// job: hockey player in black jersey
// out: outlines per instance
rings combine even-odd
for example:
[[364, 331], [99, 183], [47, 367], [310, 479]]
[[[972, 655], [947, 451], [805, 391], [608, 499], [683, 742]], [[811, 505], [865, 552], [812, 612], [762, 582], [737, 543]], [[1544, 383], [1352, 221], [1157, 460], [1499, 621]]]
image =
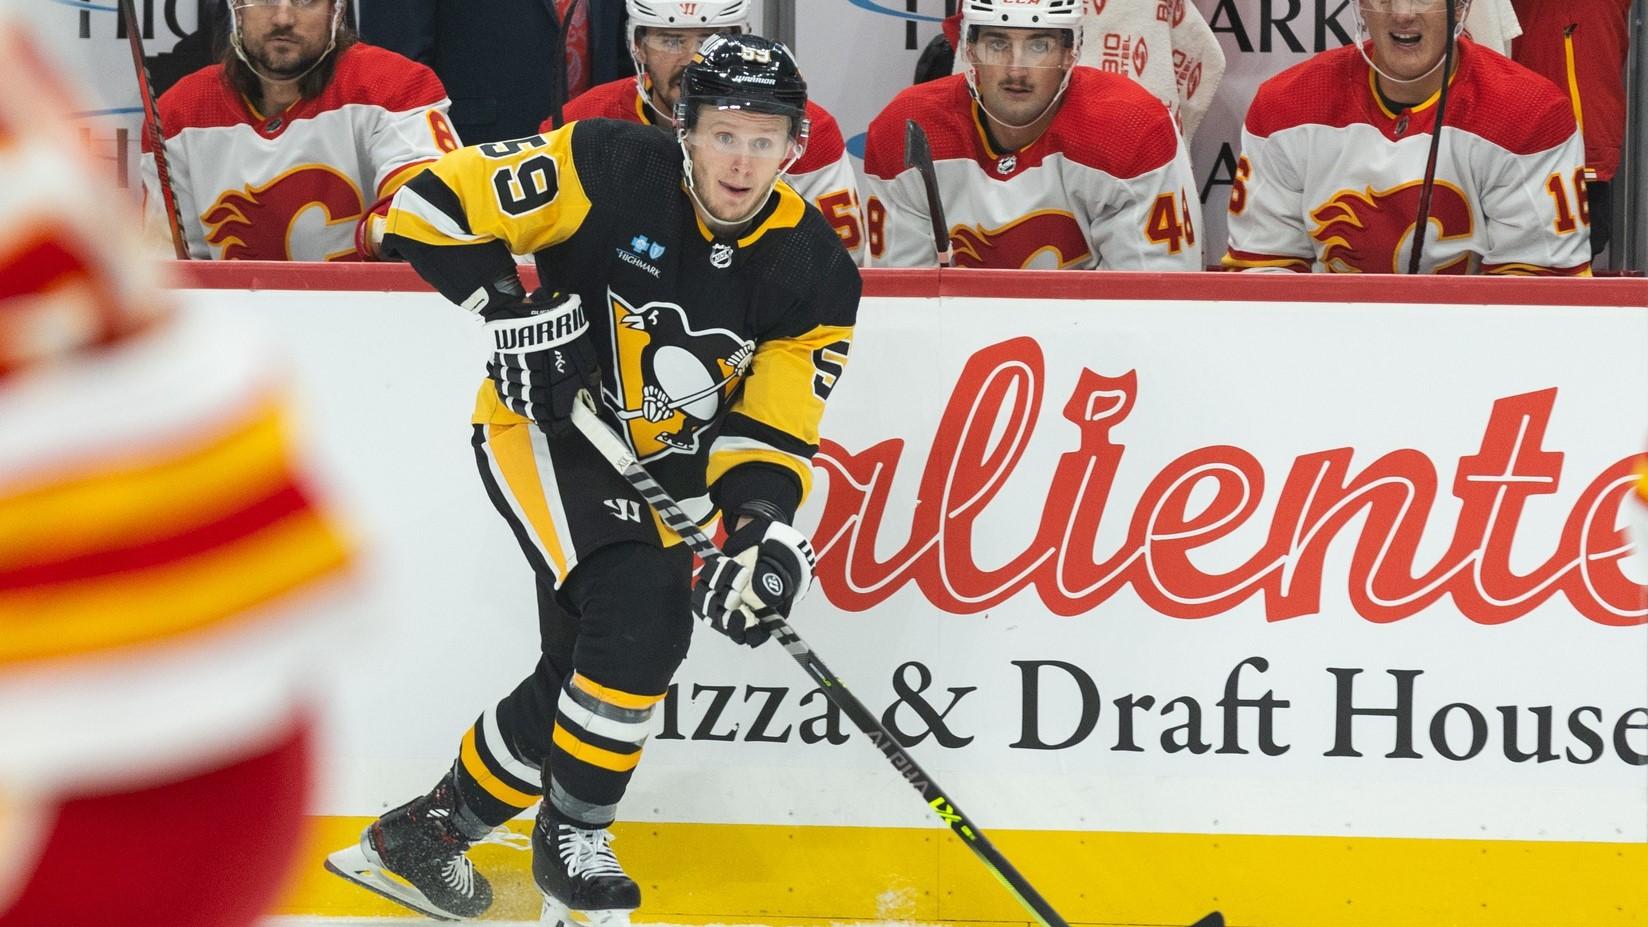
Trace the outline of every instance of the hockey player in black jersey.
[[[432, 917], [474, 917], [490, 907], [491, 887], [465, 855], [471, 845], [536, 803], [532, 865], [549, 924], [580, 910], [593, 924], [623, 924], [640, 901], [639, 888], [617, 863], [608, 829], [640, 757], [652, 714], [686, 652], [694, 616], [741, 643], [758, 645], [767, 635], [752, 613], [766, 606], [785, 614], [811, 582], [808, 542], [789, 525], [809, 488], [819, 422], [838, 361], [848, 352], [860, 290], [859, 273], [829, 223], [777, 178], [804, 151], [808, 133], [805, 84], [785, 46], [756, 36], [729, 35], [708, 40], [686, 70], [674, 140], [646, 125], [600, 120], [576, 122], [545, 135], [460, 149], [440, 159], [398, 193], [387, 218], [383, 252], [405, 259], [448, 299], [483, 317], [496, 348], [477, 398], [472, 441], [485, 487], [536, 573], [542, 653], [534, 672], [464, 732], [455, 763], [431, 791], [371, 823], [358, 843], [328, 857], [329, 870]], [[702, 523], [722, 512], [730, 532], [724, 552], [693, 580], [691, 554], [569, 423], [572, 405], [586, 389], [655, 478]], [[534, 254], [544, 289], [525, 294], [510, 253]], [[779, 602], [750, 586], [757, 570], [779, 570], [790, 579]]]

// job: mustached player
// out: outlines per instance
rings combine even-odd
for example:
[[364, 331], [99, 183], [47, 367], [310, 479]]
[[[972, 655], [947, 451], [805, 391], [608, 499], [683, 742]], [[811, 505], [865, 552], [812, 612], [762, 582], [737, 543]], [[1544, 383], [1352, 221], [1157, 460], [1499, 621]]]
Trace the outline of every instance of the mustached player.
[[[1590, 250], [1583, 143], [1569, 101], [1549, 81], [1447, 27], [1449, 0], [1358, 0], [1359, 42], [1317, 55], [1261, 84], [1247, 113], [1229, 206], [1227, 268], [1304, 272], [1403, 273], [1409, 265], [1443, 80], [1450, 81], [1419, 269], [1423, 273], [1589, 275]], [[1444, 75], [1444, 58], [1450, 43], [1455, 48], [1453, 74]], [[1467, 2], [1457, 2], [1456, 20], [1463, 24]]]
[[1188, 155], [1169, 110], [1144, 89], [1125, 77], [1078, 65], [1085, 0], [963, 0], [960, 50], [965, 72], [903, 89], [871, 123], [865, 147], [866, 213], [872, 261], [883, 266], [923, 266], [936, 261], [931, 214], [919, 175], [904, 160], [906, 120], [917, 120], [928, 136], [950, 240], [959, 266], [1058, 269], [1201, 270], [1200, 205]]
[[[229, 43], [219, 62], [182, 79], [158, 99], [170, 176], [188, 252], [194, 259], [335, 261], [373, 259], [389, 197], [424, 165], [459, 145], [446, 114], [450, 103], [440, 81], [429, 68], [389, 51], [359, 42], [343, 18], [345, 0], [227, 0], [230, 16]], [[147, 225], [153, 231], [167, 228], [149, 134], [142, 139]]]
[[[646, 123], [673, 134], [675, 113], [685, 68], [703, 41], [715, 33], [750, 34], [750, 10], [755, 0], [700, 0], [691, 3], [672, 0], [626, 0], [630, 50], [637, 74], [633, 79], [622, 78], [589, 89], [564, 106], [563, 120], [607, 118]], [[785, 170], [783, 180], [807, 201], [815, 204], [841, 237], [855, 261], [862, 263], [864, 251], [857, 180], [841, 131], [833, 116], [810, 99], [805, 109], [810, 131], [804, 154]], [[551, 131], [554, 123], [546, 119], [540, 131]]]
[[[476, 403], [473, 443], [483, 482], [536, 574], [542, 651], [535, 670], [463, 734], [456, 760], [431, 791], [372, 822], [357, 844], [330, 856], [330, 870], [423, 913], [441, 917], [476, 917], [491, 905], [491, 887], [464, 852], [534, 803], [533, 868], [549, 924], [579, 911], [596, 924], [621, 924], [641, 901], [639, 888], [618, 863], [609, 829], [642, 753], [651, 718], [686, 650], [694, 616], [743, 644], [760, 644], [767, 632], [751, 615], [764, 607], [786, 614], [811, 582], [812, 551], [790, 523], [810, 484], [820, 416], [848, 351], [860, 290], [859, 274], [830, 224], [778, 177], [802, 155], [807, 135], [806, 88], [786, 47], [751, 35], [708, 39], [684, 71], [674, 139], [650, 127], [608, 120], [577, 121], [545, 135], [458, 150], [407, 184], [390, 208], [385, 244], [447, 297], [484, 319], [496, 351]], [[693, 579], [691, 553], [568, 421], [583, 391], [600, 396], [603, 413], [657, 480], [701, 522], [723, 512], [731, 530], [723, 551]], [[510, 253], [532, 254], [551, 294], [524, 294]]]

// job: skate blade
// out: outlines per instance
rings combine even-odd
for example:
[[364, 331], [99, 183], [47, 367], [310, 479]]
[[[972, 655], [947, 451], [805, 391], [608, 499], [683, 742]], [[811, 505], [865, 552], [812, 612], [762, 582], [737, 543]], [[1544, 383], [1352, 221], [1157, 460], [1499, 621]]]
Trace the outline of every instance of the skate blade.
[[435, 906], [417, 889], [381, 867], [378, 861], [371, 858], [356, 844], [329, 854], [323, 866], [336, 875], [427, 917], [443, 921], [456, 921], [460, 918]]
[[539, 920], [539, 927], [630, 927], [631, 909], [619, 909], [573, 912], [563, 904], [545, 894]]

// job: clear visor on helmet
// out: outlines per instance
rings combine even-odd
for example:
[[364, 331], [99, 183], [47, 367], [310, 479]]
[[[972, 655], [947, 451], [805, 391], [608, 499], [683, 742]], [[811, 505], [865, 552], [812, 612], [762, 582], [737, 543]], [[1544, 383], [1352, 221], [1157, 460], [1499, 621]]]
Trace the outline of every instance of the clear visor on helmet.
[[298, 10], [307, 10], [327, 7], [330, 0], [233, 0], [232, 5], [237, 9], [241, 10], [260, 7], [274, 7], [286, 5]]
[[1448, 0], [1359, 0], [1358, 5], [1363, 14], [1400, 15], [1438, 13], [1444, 11]]
[[779, 164], [793, 157], [792, 121], [788, 116], [748, 111], [730, 105], [704, 110], [684, 136], [684, 143], [696, 153], [710, 153], [723, 158], [747, 158], [756, 162]]
[[985, 29], [981, 28], [968, 44], [968, 54], [977, 65], [995, 67], [1050, 68], [1063, 69], [1068, 63], [1068, 45], [1062, 33], [1033, 31], [1025, 29]]
[[736, 33], [742, 31], [735, 27], [727, 30], [707, 29], [666, 29], [647, 26], [637, 39], [638, 44], [653, 53], [671, 56], [689, 56], [695, 53], [709, 37], [723, 31], [730, 33]]

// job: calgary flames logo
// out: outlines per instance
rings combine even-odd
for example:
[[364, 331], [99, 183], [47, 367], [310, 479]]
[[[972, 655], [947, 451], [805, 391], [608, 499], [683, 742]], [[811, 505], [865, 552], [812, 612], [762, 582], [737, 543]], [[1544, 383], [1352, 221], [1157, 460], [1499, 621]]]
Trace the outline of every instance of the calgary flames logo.
[[1043, 209], [996, 229], [985, 229], [975, 226], [956, 225], [951, 232], [951, 242], [957, 265], [963, 267], [1060, 269], [1075, 265], [1087, 259], [1091, 254], [1084, 231], [1069, 212]]
[[754, 344], [725, 329], [690, 329], [684, 309], [674, 303], [650, 302], [636, 309], [609, 289], [615, 382], [603, 387], [608, 405], [624, 422], [631, 447], [642, 462], [675, 452], [696, 453], [699, 433], [715, 419], [725, 398], [737, 387], [753, 359]]
[[[1344, 273], [1405, 273], [1408, 253], [1415, 229], [1422, 186], [1417, 180], [1386, 190], [1341, 191], [1310, 213], [1316, 224], [1310, 235], [1323, 245], [1319, 259], [1329, 271]], [[1429, 240], [1436, 242], [1469, 238], [1473, 231], [1473, 217], [1464, 193], [1456, 186], [1439, 180], [1434, 183], [1429, 213]], [[1431, 273], [1466, 273], [1469, 255], [1463, 255], [1431, 269]]]
[[330, 167], [311, 163], [284, 172], [263, 186], [226, 191], [200, 217], [207, 228], [206, 241], [220, 250], [221, 260], [353, 260], [352, 234], [343, 236], [352, 242], [348, 249], [321, 255], [293, 251], [292, 232], [300, 216], [314, 207], [324, 212], [324, 226], [354, 225], [364, 213], [363, 198], [353, 182]]

